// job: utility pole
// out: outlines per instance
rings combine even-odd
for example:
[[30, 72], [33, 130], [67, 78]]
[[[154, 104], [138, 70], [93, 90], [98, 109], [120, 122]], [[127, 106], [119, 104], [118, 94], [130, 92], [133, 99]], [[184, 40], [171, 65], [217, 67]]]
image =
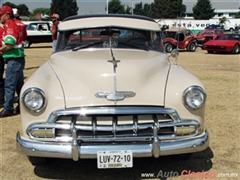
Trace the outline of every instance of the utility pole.
[[133, 14], [133, 0], [132, 1], [132, 16]]
[[106, 14], [108, 14], [108, 0], [106, 0]]

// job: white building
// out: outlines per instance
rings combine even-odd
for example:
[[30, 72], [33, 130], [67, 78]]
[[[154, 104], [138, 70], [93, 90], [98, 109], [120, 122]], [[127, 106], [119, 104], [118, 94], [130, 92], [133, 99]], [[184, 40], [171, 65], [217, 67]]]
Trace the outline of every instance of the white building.
[[237, 9], [215, 9], [215, 16], [212, 18], [216, 18], [218, 19], [222, 17], [225, 17], [229, 19], [235, 18], [235, 16], [240, 10], [240, 9], [236, 10]]
[[[155, 20], [160, 26], [161, 28], [163, 25], [167, 25], [169, 28], [176, 27], [185, 27], [196, 33], [200, 31], [205, 29], [205, 28], [211, 24], [219, 24], [219, 19], [200, 20], [188, 19], [155, 19]], [[240, 19], [229, 19], [224, 26], [225, 30], [230, 31], [231, 31], [238, 25], [240, 25]]]
[[191, 30], [194, 32], [198, 32], [205, 29], [205, 28], [211, 24], [219, 24], [219, 19], [223, 17], [226, 17], [229, 21], [228, 20], [224, 26], [225, 30], [230, 31], [231, 31], [238, 25], [240, 25], [240, 19], [235, 19], [235, 15], [240, 11], [240, 9], [215, 9], [215, 15], [212, 19], [206, 20], [195, 20], [193, 17], [193, 13], [184, 13], [187, 15], [183, 18], [179, 19], [155, 19], [159, 24], [160, 26], [167, 25], [169, 28], [174, 27], [186, 27], [186, 28]]
[[[229, 19], [235, 18], [235, 16], [240, 10], [240, 9], [215, 9], [214, 14], [215, 12], [215, 17], [214, 15], [213, 19], [218, 19], [224, 17], [228, 18]], [[185, 18], [188, 19], [193, 19], [193, 12], [186, 12], [185, 15], [186, 15]]]

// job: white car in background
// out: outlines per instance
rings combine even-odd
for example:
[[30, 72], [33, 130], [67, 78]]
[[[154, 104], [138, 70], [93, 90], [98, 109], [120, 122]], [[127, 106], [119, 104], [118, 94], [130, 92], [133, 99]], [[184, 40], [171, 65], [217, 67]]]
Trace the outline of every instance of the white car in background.
[[35, 43], [52, 42], [52, 35], [51, 30], [52, 22], [44, 21], [24, 21], [22, 22], [26, 25], [27, 33], [27, 38], [24, 42], [24, 46], [25, 48], [29, 48], [31, 45], [31, 44]]

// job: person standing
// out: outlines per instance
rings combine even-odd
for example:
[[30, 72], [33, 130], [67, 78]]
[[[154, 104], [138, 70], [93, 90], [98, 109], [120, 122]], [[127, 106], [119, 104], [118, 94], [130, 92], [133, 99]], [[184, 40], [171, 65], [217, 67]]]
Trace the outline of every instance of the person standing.
[[[4, 69], [5, 63], [3, 57], [2, 58], [2, 54], [0, 51], [0, 108], [2, 108], [5, 100], [4, 84], [4, 77], [3, 79]], [[3, 31], [4, 29], [3, 24], [0, 23], [0, 41], [1, 43], [3, 39], [2, 38]], [[1, 44], [0, 46], [1, 48]]]
[[21, 19], [18, 14], [14, 14], [14, 20], [17, 25], [18, 26], [21, 40], [23, 43], [25, 41], [27, 37], [27, 33], [26, 26], [21, 20]]
[[[23, 44], [24, 42], [27, 38], [27, 33], [26, 26], [21, 20], [20, 16], [18, 14], [14, 14], [14, 20], [18, 27], [19, 31], [19, 37], [21, 40]], [[17, 114], [20, 113], [20, 108], [18, 105], [15, 109], [15, 112], [13, 113]], [[16, 100], [19, 101], [19, 99]]]
[[[0, 20], [1, 22], [4, 26], [4, 28], [2, 36], [3, 41], [2, 42], [2, 47], [0, 48], [0, 52], [2, 52], [2, 55], [6, 64], [7, 64], [5, 72], [5, 93], [6, 101], [5, 101], [3, 110], [0, 113], [0, 118], [4, 118], [5, 117], [14, 115], [14, 98], [15, 92], [17, 93], [18, 97], [19, 97], [21, 89], [24, 83], [24, 78], [23, 71], [25, 64], [25, 56], [24, 51], [22, 46], [22, 42], [19, 34], [19, 30], [17, 25], [14, 20], [13, 9], [9, 6], [3, 5], [0, 11]], [[18, 106], [19, 108], [19, 103]]]
[[53, 23], [51, 31], [52, 33], [52, 38], [53, 44], [52, 42], [53, 54], [56, 50], [57, 41], [58, 31], [58, 26], [60, 21], [59, 20], [59, 15], [55, 13], [51, 15], [51, 18]]

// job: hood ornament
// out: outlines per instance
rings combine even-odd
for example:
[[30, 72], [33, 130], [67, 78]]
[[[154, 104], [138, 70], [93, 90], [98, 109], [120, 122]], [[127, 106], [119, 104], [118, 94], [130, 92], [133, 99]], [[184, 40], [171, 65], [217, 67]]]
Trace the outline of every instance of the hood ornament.
[[134, 97], [135, 95], [135, 93], [130, 91], [117, 91], [113, 92], [97, 92], [95, 95], [96, 97], [101, 98], [105, 98], [111, 101], [115, 101], [115, 102], [120, 100], [124, 100], [125, 98]]
[[[136, 93], [129, 91], [117, 91], [116, 73], [117, 64], [118, 62], [119, 64], [120, 60], [116, 60], [113, 54], [112, 48], [110, 46], [111, 56], [112, 56], [112, 60], [109, 60], [107, 61], [113, 64], [114, 78], [114, 91], [112, 92], [107, 92], [109, 91], [103, 92], [98, 92], [94, 95], [98, 98], [105, 98], [110, 101], [114, 101], [116, 105], [117, 100], [118, 101], [126, 99], [124, 98], [134, 97]], [[111, 42], [111, 37], [110, 40]]]

